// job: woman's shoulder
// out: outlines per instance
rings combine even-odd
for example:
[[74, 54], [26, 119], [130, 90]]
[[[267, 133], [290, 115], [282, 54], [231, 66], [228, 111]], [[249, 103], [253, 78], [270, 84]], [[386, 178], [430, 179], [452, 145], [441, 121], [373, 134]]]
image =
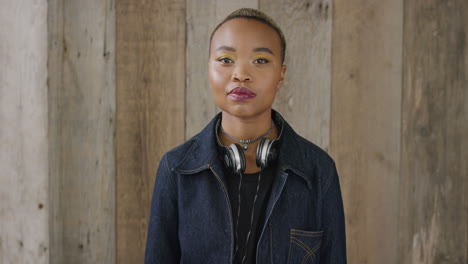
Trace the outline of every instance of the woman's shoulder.
[[168, 163], [171, 168], [175, 168], [181, 166], [185, 167], [188, 166], [196, 166], [202, 163], [209, 162], [217, 152], [216, 147], [214, 140], [214, 132], [215, 124], [219, 115], [218, 114], [207, 124], [205, 128], [195, 135], [183, 143], [171, 149], [164, 154], [168, 161]]
[[178, 164], [179, 163], [186, 157], [187, 153], [190, 153], [192, 148], [196, 145], [197, 139], [197, 135], [194, 136], [183, 143], [171, 149], [164, 154], [163, 157], [165, 156], [171, 164], [172, 165]]
[[313, 142], [304, 137], [299, 134], [285, 121], [284, 124], [284, 147], [288, 149], [288, 153], [298, 153], [299, 157], [304, 158], [307, 162], [316, 163], [317, 166], [324, 165], [334, 165], [334, 160], [327, 151]]
[[300, 173], [310, 182], [316, 182], [320, 185], [322, 190], [327, 190], [331, 183], [337, 176], [337, 174], [335, 162], [329, 153], [319, 146], [309, 140], [294, 132], [291, 128], [289, 137], [287, 137], [289, 142], [287, 142], [281, 146], [287, 148], [286, 153], [288, 154], [281, 155], [285, 161]]
[[311, 141], [305, 138], [300, 135], [297, 135], [299, 144], [303, 148], [305, 152], [312, 156], [316, 159], [323, 163], [323, 162], [330, 163], [334, 164], [334, 161], [330, 154], [323, 148], [319, 146]]

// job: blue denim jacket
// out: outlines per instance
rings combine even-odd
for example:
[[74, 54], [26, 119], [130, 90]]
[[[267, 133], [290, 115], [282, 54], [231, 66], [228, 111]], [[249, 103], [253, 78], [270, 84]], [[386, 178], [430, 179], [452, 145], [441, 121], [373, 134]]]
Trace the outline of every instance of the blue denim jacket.
[[[146, 248], [145, 263], [213, 263], [217, 264], [232, 263], [232, 259], [234, 239], [232, 217], [223, 169], [224, 165], [218, 154], [215, 137], [215, 123], [220, 116], [220, 112], [201, 132], [183, 144], [171, 150], [162, 157], [157, 173], [152, 200]], [[273, 117], [277, 123], [283, 124], [283, 132], [279, 147], [278, 165], [267, 208], [265, 223], [257, 247], [257, 263], [320, 263], [325, 264], [332, 263], [341, 264], [346, 262], [345, 222], [339, 181], [334, 162], [326, 152], [297, 134], [292, 129], [277, 112], [273, 110]]]

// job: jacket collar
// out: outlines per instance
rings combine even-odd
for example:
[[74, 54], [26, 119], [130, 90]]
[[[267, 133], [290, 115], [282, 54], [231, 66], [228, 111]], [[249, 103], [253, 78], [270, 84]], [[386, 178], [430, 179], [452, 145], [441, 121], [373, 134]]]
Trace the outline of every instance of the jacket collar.
[[[209, 168], [214, 165], [217, 167], [223, 162], [219, 154], [216, 138], [215, 129], [217, 121], [221, 118], [221, 112], [216, 115], [202, 131], [193, 138], [194, 142], [185, 155], [181, 162], [174, 168], [179, 172], [186, 175], [190, 175]], [[277, 111], [272, 110], [272, 117], [276, 124], [280, 129], [279, 152], [277, 160], [278, 168], [284, 171], [290, 170], [306, 180], [309, 187], [311, 187], [311, 180], [305, 176], [303, 170], [307, 171], [305, 167], [313, 162], [305, 162], [304, 157], [304, 150], [301, 146], [300, 138], [291, 127]]]

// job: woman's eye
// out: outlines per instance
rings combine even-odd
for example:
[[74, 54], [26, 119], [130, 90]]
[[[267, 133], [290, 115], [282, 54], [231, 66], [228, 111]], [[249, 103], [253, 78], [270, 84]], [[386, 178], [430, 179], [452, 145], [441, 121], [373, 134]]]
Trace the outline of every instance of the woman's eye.
[[255, 61], [255, 63], [262, 64], [268, 63], [270, 61], [264, 58], [257, 58]]
[[220, 58], [217, 60], [223, 64], [227, 64], [232, 63], [232, 60], [231, 59], [226, 57], [221, 57], [223, 58]]

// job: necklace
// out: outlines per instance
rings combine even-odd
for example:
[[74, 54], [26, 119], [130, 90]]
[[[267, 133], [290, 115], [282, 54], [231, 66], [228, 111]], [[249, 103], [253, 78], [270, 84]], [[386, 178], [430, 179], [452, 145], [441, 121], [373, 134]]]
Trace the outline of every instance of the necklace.
[[242, 144], [243, 144], [243, 148], [244, 150], [248, 150], [248, 146], [249, 144], [258, 140], [264, 137], [270, 133], [272, 131], [273, 127], [273, 121], [272, 119], [271, 127], [265, 133], [254, 139], [250, 139], [244, 140], [237, 139], [233, 137], [225, 132], [222, 126], [221, 127], [221, 132], [229, 138]]

